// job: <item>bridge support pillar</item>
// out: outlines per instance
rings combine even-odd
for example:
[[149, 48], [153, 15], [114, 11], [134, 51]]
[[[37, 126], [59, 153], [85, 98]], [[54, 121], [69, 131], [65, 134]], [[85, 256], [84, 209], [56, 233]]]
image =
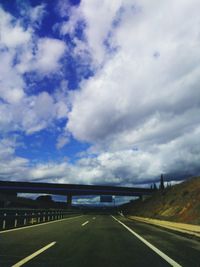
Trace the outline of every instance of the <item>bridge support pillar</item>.
[[72, 204], [72, 195], [73, 194], [69, 193], [67, 195], [67, 207], [70, 208], [71, 208]]

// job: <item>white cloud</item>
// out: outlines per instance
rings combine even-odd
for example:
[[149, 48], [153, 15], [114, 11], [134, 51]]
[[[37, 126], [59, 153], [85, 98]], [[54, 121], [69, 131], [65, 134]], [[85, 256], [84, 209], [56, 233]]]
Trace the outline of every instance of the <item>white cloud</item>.
[[35, 33], [33, 28], [35, 24], [41, 21], [45, 13], [45, 6], [41, 5], [25, 10], [25, 15], [30, 17], [31, 22], [29, 27], [25, 27], [20, 19], [14, 17], [0, 8], [1, 21], [0, 34], [0, 56], [1, 60], [0, 71], [0, 98], [1, 102], [0, 107], [0, 129], [3, 133], [15, 130], [22, 130], [29, 134], [39, 131], [50, 126], [57, 119], [67, 118], [67, 109], [66, 96], [62, 99], [60, 92], [60, 97], [41, 92], [41, 88], [37, 88], [36, 96], [34, 91], [30, 96], [27, 89], [28, 85], [24, 79], [24, 74], [34, 72], [41, 77], [54, 73], [58, 74], [62, 65], [60, 62], [63, 57], [67, 47], [63, 41], [53, 38], [38, 38]]
[[194, 175], [200, 172], [199, 162], [200, 158], [200, 145], [199, 147], [200, 127], [192, 133], [188, 133], [173, 140], [165, 144], [153, 146], [147, 150], [132, 150], [132, 149], [113, 152], [103, 152], [95, 157], [88, 156], [83, 157], [76, 162], [76, 164], [72, 164], [66, 161], [57, 164], [53, 163], [46, 164], [35, 166], [29, 177], [36, 179], [62, 183], [97, 184], [108, 184], [130, 186], [138, 186], [145, 183], [148, 187], [148, 183], [159, 179], [161, 173], [165, 173], [165, 178], [171, 180], [180, 179]]
[[31, 24], [33, 25], [33, 23], [35, 27], [39, 27], [40, 26], [43, 19], [46, 14], [45, 7], [46, 9], [46, 5], [43, 3], [40, 5], [36, 6], [32, 8], [29, 7], [28, 12], [29, 10], [28, 14], [31, 20]]
[[17, 146], [18, 145], [14, 139], [12, 139], [4, 138], [0, 140], [0, 180], [9, 179], [9, 180], [13, 180], [22, 179], [23, 176], [20, 175], [24, 174], [27, 169], [28, 163], [29, 163], [27, 159], [21, 157], [15, 156], [15, 150]]
[[[40, 38], [35, 36], [32, 28], [24, 29], [16, 19], [13, 25], [11, 15], [1, 10], [2, 19], [1, 36], [0, 96], [2, 101], [0, 108], [0, 127], [2, 132], [19, 129], [29, 134], [42, 130], [52, 125], [54, 121], [68, 118], [66, 133], [61, 133], [57, 140], [58, 150], [68, 142], [69, 131], [77, 140], [86, 141], [93, 145], [86, 154], [74, 164], [65, 161], [58, 163], [40, 164], [33, 166], [28, 166], [28, 160], [14, 156], [14, 148], [8, 144], [8, 160], [0, 163], [5, 177], [26, 177], [30, 179], [70, 183], [80, 183], [97, 184], [112, 183], [118, 185], [133, 185], [150, 181], [163, 173], [172, 178], [200, 173], [199, 165], [200, 153], [199, 141], [200, 135], [199, 127], [200, 99], [200, 68], [199, 64], [200, 56], [200, 33], [199, 29], [200, 21], [199, 12], [200, 4], [198, 0], [184, 1], [172, 1], [152, 3], [142, 0], [133, 4], [129, 1], [82, 1], [80, 5], [71, 9], [67, 6], [61, 12], [64, 19], [66, 11], [70, 17], [69, 21], [60, 25], [61, 34], [69, 34], [74, 37], [74, 47], [72, 56], [91, 63], [95, 74], [87, 80], [81, 82], [80, 89], [70, 94], [67, 92], [68, 84], [64, 81], [61, 89], [52, 94], [38, 90], [37, 95], [28, 96], [23, 74], [31, 72], [46, 76], [62, 70], [62, 62], [67, 48], [63, 41], [51, 38]], [[79, 22], [84, 23], [83, 39], [79, 40], [75, 33], [76, 28]], [[38, 17], [43, 16], [35, 11]]]
[[192, 133], [188, 133], [176, 139], [164, 144], [152, 146], [145, 150], [134, 150], [130, 149], [112, 152], [102, 152], [94, 158], [90, 155], [82, 157], [73, 164], [65, 160], [58, 162], [52, 162], [32, 164], [26, 159], [14, 156], [16, 144], [11, 140], [3, 140], [0, 144], [1, 153], [0, 154], [0, 163], [1, 169], [0, 176], [4, 179], [22, 180], [41, 181], [61, 183], [84, 184], [108, 184], [128, 186], [138, 186], [145, 185], [159, 179], [160, 173], [165, 173], [164, 177], [170, 180], [182, 179], [187, 176], [195, 175], [200, 172], [199, 162], [200, 158], [200, 148], [199, 143], [200, 127]]
[[0, 98], [9, 103], [16, 103], [22, 100], [25, 94], [23, 89], [25, 85], [23, 80], [21, 76], [17, 73], [16, 69], [12, 67], [13, 62], [13, 58], [14, 56], [12, 52], [11, 53], [7, 52], [2, 52], [0, 51], [1, 62], [0, 69]]
[[[76, 92], [72, 102], [72, 109], [70, 113], [67, 128], [75, 138], [92, 143], [93, 147], [89, 150], [104, 155], [104, 151], [108, 151], [116, 158], [119, 152], [121, 159], [130, 149], [139, 148], [139, 152], [130, 156], [131, 162], [127, 158], [123, 160], [124, 169], [134, 177], [142, 180], [142, 177], [155, 177], [156, 173], [188, 173], [192, 174], [200, 172], [196, 162], [199, 158], [199, 149], [194, 150], [193, 146], [198, 147], [199, 130], [200, 94], [199, 84], [200, 80], [200, 52], [199, 48], [200, 42], [200, 33], [199, 29], [200, 21], [198, 10], [200, 6], [199, 1], [169, 1], [164, 3], [160, 2], [153, 5], [146, 1], [141, 1], [131, 7], [130, 3], [113, 3], [112, 11], [108, 21], [99, 23], [100, 15], [104, 18], [109, 10], [107, 3], [101, 3], [100, 13], [95, 12], [97, 3], [87, 1], [80, 7], [86, 22], [85, 32], [90, 50], [92, 58], [102, 67], [89, 80], [82, 82], [80, 91]], [[110, 55], [103, 44], [104, 39], [108, 31], [112, 32], [107, 40], [111, 47], [117, 47], [115, 53]], [[91, 170], [93, 177], [98, 176], [102, 169]], [[112, 22], [118, 15], [118, 22], [116, 27], [112, 27]], [[104, 66], [100, 65], [104, 57], [103, 53], [108, 53]], [[126, 173], [120, 177], [130, 177]], [[106, 174], [110, 177], [110, 168]], [[118, 13], [120, 6], [122, 12]], [[95, 40], [94, 35], [99, 35]], [[83, 5], [88, 7], [84, 10]], [[186, 136], [190, 136], [189, 140]]]
[[60, 40], [56, 39], [48, 38], [40, 38], [38, 42], [38, 49], [36, 55], [35, 60], [33, 63], [33, 69], [37, 70], [44, 73], [48, 73], [54, 71], [59, 70], [60, 65], [59, 64], [60, 59], [61, 59], [66, 49], [66, 46], [64, 42]]
[[0, 15], [1, 19], [0, 30], [1, 35], [0, 36], [1, 43], [1, 47], [4, 46], [10, 48], [15, 48], [23, 45], [30, 41], [31, 37], [31, 31], [30, 29], [26, 30], [23, 29], [20, 25], [19, 21], [15, 20], [9, 13], [6, 13], [0, 6]]
[[64, 133], [65, 134], [60, 134], [62, 135], [58, 136], [57, 140], [57, 144], [56, 145], [57, 149], [61, 149], [62, 148], [67, 144], [70, 142], [70, 136], [69, 138], [68, 134]]
[[60, 61], [63, 57], [67, 47], [66, 46], [64, 42], [58, 39], [50, 38], [39, 38], [36, 43], [34, 50], [31, 45], [26, 48], [20, 55], [20, 61], [18, 65], [16, 67], [19, 72], [23, 74], [24, 73], [34, 71], [40, 76], [43, 75], [53, 74], [51, 73], [59, 72], [62, 65]]
[[[98, 67], [99, 64], [102, 64], [107, 57], [106, 50], [105, 42], [111, 30], [113, 21], [116, 19], [116, 14], [121, 7], [122, 1], [120, 0], [113, 1], [82, 1], [78, 7], [69, 7], [69, 5], [62, 1], [59, 2], [58, 8], [62, 17], [69, 15], [70, 19], [65, 22], [60, 24], [60, 33], [63, 35], [70, 34], [75, 38], [75, 31], [79, 24], [85, 24], [84, 36], [84, 42], [74, 39], [76, 45], [75, 48], [75, 54], [81, 51], [81, 54], [87, 56], [88, 53], [92, 55], [92, 60], [95, 67]], [[85, 47], [85, 42], [87, 42], [87, 47]]]
[[[175, 119], [182, 122], [183, 126], [188, 123], [189, 115], [194, 109], [196, 113], [199, 108], [199, 75], [200, 69], [198, 63], [200, 57], [200, 53], [198, 47], [200, 43], [200, 38], [197, 33], [200, 20], [196, 10], [199, 5], [195, 0], [193, 4], [182, 3], [182, 12], [180, 13], [180, 3], [159, 4], [159, 16], [155, 16], [155, 9], [151, 8], [144, 0], [141, 4], [141, 11], [135, 14], [131, 13], [129, 10], [124, 12], [123, 19], [113, 33], [111, 41], [120, 48], [115, 54], [94, 77], [90, 78], [87, 82], [83, 83], [81, 91], [77, 93], [73, 103], [73, 107], [69, 117], [68, 129], [73, 133], [76, 138], [94, 143], [100, 140], [109, 140], [118, 135], [135, 134], [146, 125], [150, 125], [148, 130], [152, 131], [152, 125], [158, 124], [157, 130], [160, 131], [159, 126]], [[168, 11], [173, 7], [174, 13], [173, 20], [174, 28], [168, 21]], [[189, 9], [194, 15], [185, 19], [185, 15]], [[98, 24], [94, 17], [93, 26], [94, 29]], [[159, 56], [155, 57], [156, 50]], [[193, 122], [196, 126], [197, 119]], [[102, 3], [103, 9], [107, 9]], [[159, 24], [159, 28], [154, 29]], [[91, 4], [90, 9], [94, 8]], [[134, 137], [132, 141], [134, 145]]]

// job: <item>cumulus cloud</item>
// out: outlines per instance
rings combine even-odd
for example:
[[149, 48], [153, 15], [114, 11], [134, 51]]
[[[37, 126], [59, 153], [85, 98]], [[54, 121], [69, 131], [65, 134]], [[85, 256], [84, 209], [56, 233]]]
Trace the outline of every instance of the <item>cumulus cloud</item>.
[[1, 23], [0, 32], [0, 56], [1, 60], [0, 73], [0, 128], [1, 132], [9, 132], [17, 130], [21, 130], [29, 134], [39, 131], [52, 125], [53, 121], [59, 119], [66, 118], [67, 103], [64, 102], [66, 97], [62, 99], [55, 95], [51, 95], [46, 92], [41, 92], [39, 87], [36, 92], [28, 93], [28, 84], [24, 77], [25, 74], [36, 73], [40, 78], [52, 74], [59, 74], [61, 66], [60, 62], [66, 50], [66, 46], [64, 42], [58, 39], [52, 38], [39, 38], [34, 31], [34, 22], [41, 20], [44, 14], [45, 5], [33, 7], [31, 13], [29, 9], [23, 11], [30, 17], [28, 26], [23, 25], [21, 18], [16, 18], [9, 13], [0, 8]]
[[143, 186], [160, 179], [160, 173], [165, 173], [165, 180], [181, 180], [187, 177], [197, 175], [200, 171], [199, 163], [200, 157], [200, 147], [198, 144], [200, 129], [199, 127], [194, 133], [188, 133], [176, 139], [164, 144], [158, 146], [156, 145], [147, 150], [137, 150], [129, 149], [121, 151], [109, 152], [101, 152], [97, 157], [86, 156], [76, 161], [76, 164], [72, 164], [67, 161], [56, 163], [42, 164], [34, 167], [31, 172], [30, 177], [35, 179], [58, 182], [63, 183], [96, 184], [105, 184], [127, 186]]
[[4, 179], [12, 180], [16, 180], [21, 179], [21, 175], [25, 173], [27, 169], [29, 161], [25, 158], [19, 157], [15, 155], [15, 151], [17, 146], [17, 144], [15, 140], [10, 138], [4, 138], [0, 140], [0, 180], [6, 180]]
[[[120, 0], [116, 0], [115, 2], [109, 1], [82, 1], [79, 6], [74, 6], [70, 7], [66, 2], [59, 1], [58, 8], [60, 15], [67, 20], [59, 24], [60, 33], [63, 35], [69, 34], [73, 36], [74, 40], [75, 48], [74, 54], [76, 55], [81, 52], [82, 57], [85, 56], [92, 55], [92, 58], [89, 58], [94, 67], [97, 68], [102, 64], [109, 55], [106, 53], [107, 49], [105, 43], [106, 40], [109, 35], [112, 28], [112, 25], [117, 18], [121, 7], [122, 1]], [[83, 36], [81, 38], [85, 40], [83, 41], [75, 37], [76, 29], [81, 26], [84, 30]], [[87, 46], [84, 46], [86, 42]]]
[[41, 24], [43, 19], [46, 14], [45, 8], [46, 6], [43, 2], [42, 4], [31, 8], [29, 6], [28, 11], [28, 16], [30, 17], [31, 23], [34, 27], [40, 27]]
[[27, 106], [26, 105], [27, 111], [23, 106], [23, 113], [24, 111], [22, 123], [22, 128], [25, 129], [28, 134], [39, 131], [40, 130], [48, 127], [53, 119], [56, 117], [55, 112], [55, 107], [53, 98], [46, 92], [42, 92], [37, 96], [29, 97], [28, 101], [26, 102]]
[[34, 71], [38, 73], [38, 75], [47, 75], [59, 71], [62, 65], [60, 62], [66, 50], [66, 46], [64, 42], [58, 39], [52, 38], [39, 38], [34, 48], [29, 45], [19, 56], [20, 60], [19, 65], [18, 63], [16, 67], [19, 72], [23, 74], [24, 73]]
[[[99, 139], [104, 139], [112, 135], [123, 131], [136, 129], [145, 123], [153, 119], [161, 121], [172, 119], [176, 116], [181, 116], [189, 110], [199, 107], [199, 91], [198, 87], [199, 79], [199, 67], [197, 63], [200, 56], [199, 50], [197, 45], [200, 41], [199, 37], [196, 33], [198, 30], [198, 24], [199, 20], [198, 16], [193, 16], [185, 22], [184, 12], [174, 16], [174, 27], [168, 26], [168, 20], [164, 19], [167, 12], [170, 7], [160, 5], [160, 11], [162, 15], [155, 18], [153, 10], [148, 6], [141, 13], [133, 15], [129, 14], [122, 20], [120, 25], [113, 35], [112, 39], [120, 48], [118, 52], [105, 65], [98, 73], [83, 85], [82, 90], [78, 92], [74, 101], [72, 111], [69, 116], [70, 120], [68, 126], [77, 138], [88, 141], [96, 141]], [[154, 53], [158, 48], [160, 52], [159, 58], [155, 58]], [[154, 25], [159, 25], [158, 31], [155, 35]], [[183, 21], [182, 28], [177, 26]], [[183, 5], [183, 8], [188, 9], [188, 5]], [[180, 36], [182, 31], [184, 31], [184, 35]], [[194, 25], [192, 29], [188, 26]], [[91, 121], [94, 123], [89, 127]], [[179, 8], [174, 7], [176, 11]], [[166, 28], [168, 31], [162, 31]], [[144, 40], [140, 38], [149, 38]]]
[[62, 148], [67, 144], [70, 142], [70, 138], [68, 134], [66, 133], [61, 134], [60, 136], [58, 136], [57, 140], [57, 144], [56, 145], [57, 149], [61, 149]]
[[[168, 179], [176, 180], [187, 176], [199, 174], [200, 148], [199, 144], [200, 132], [199, 126], [200, 100], [200, 91], [199, 86], [200, 78], [200, 33], [199, 0], [158, 2], [153, 4], [145, 0], [135, 2], [118, 0], [120, 1], [83, 1], [77, 6], [71, 7], [65, 3], [59, 2], [58, 8], [62, 22], [57, 25], [63, 40], [46, 37], [41, 38], [34, 34], [34, 27], [24, 27], [9, 14], [1, 10], [2, 26], [0, 57], [3, 63], [0, 68], [0, 94], [1, 98], [0, 111], [0, 131], [20, 130], [30, 134], [49, 127], [57, 120], [67, 119], [66, 129], [57, 138], [57, 149], [61, 149], [69, 140], [70, 135], [82, 142], [86, 142], [92, 146], [73, 164], [64, 160], [58, 163], [38, 164], [34, 166], [28, 165], [26, 159], [15, 157], [12, 146], [7, 145], [10, 150], [7, 165], [8, 173], [5, 177], [12, 177], [11, 169], [27, 179], [69, 183], [131, 185], [147, 184], [159, 178], [160, 173], [164, 173]], [[62, 82], [60, 88], [52, 94], [38, 90], [37, 94], [28, 95], [24, 75], [33, 72], [45, 77], [62, 72], [64, 55], [68, 48], [64, 40], [66, 36], [73, 39], [72, 56], [75, 60], [79, 59], [78, 65], [89, 63], [94, 75], [81, 81], [76, 91], [69, 93], [67, 81]], [[33, 19], [41, 18], [44, 7], [37, 8]], [[77, 36], [77, 29], [81, 29], [82, 33]]]
[[[145, 172], [143, 176], [142, 168], [136, 175], [138, 177], [142, 176], [151, 177], [162, 171], [166, 173], [184, 173], [187, 169], [189, 173], [200, 173], [195, 162], [199, 157], [199, 149], [192, 153], [194, 144], [198, 147], [199, 130], [200, 92], [199, 85], [200, 69], [199, 65], [200, 53], [198, 48], [200, 44], [199, 19], [198, 10], [200, 6], [197, 0], [191, 2], [183, 1], [162, 3], [150, 4], [146, 1], [141, 1], [131, 6], [131, 3], [125, 2], [108, 4], [103, 2], [100, 9], [101, 18], [93, 9], [98, 3], [86, 2], [80, 7], [87, 26], [85, 32], [87, 38], [88, 46], [95, 48], [90, 51], [95, 61], [97, 57], [103, 59], [102, 51], [110, 54], [105, 48], [104, 42], [108, 32], [111, 32], [107, 41], [111, 47], [117, 47], [115, 53], [104, 62], [103, 66], [88, 80], [82, 83], [81, 89], [74, 97], [68, 123], [67, 128], [78, 140], [89, 142], [93, 144], [92, 152], [103, 153], [106, 149], [112, 153], [122, 153], [121, 157], [126, 154], [127, 149], [136, 148], [140, 151], [132, 159], [141, 169], [145, 164]], [[109, 9], [108, 5], [112, 5], [112, 12], [107, 16]], [[129, 165], [135, 165], [127, 160], [127, 171]], [[102, 18], [109, 17], [109, 21], [104, 22]], [[135, 176], [135, 172], [131, 169], [130, 174]], [[155, 169], [152, 157], [156, 160]], [[120, 177], [127, 177], [125, 173]]]
[[0, 27], [1, 35], [1, 47], [3, 46], [9, 48], [15, 48], [25, 44], [31, 39], [31, 29], [24, 30], [22, 26], [21, 28], [20, 22], [14, 19], [13, 16], [6, 12], [0, 7], [0, 11], [1, 23]]
[[65, 52], [66, 46], [64, 42], [60, 40], [49, 38], [40, 38], [39, 42], [38, 43], [38, 49], [33, 64], [33, 69], [37, 70], [41, 72], [48, 73], [59, 69], [59, 61]]

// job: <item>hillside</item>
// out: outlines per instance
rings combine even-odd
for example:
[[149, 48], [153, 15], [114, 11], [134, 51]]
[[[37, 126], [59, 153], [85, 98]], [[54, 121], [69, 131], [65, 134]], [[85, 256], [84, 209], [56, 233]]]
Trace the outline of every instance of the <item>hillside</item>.
[[123, 210], [124, 214], [131, 215], [154, 218], [158, 219], [174, 221], [179, 222], [196, 224], [200, 224], [200, 177], [195, 177], [190, 179], [189, 179], [184, 182], [171, 187], [166, 189], [162, 192], [158, 190], [152, 196], [147, 199], [143, 201], [139, 199], [130, 203], [123, 205]]

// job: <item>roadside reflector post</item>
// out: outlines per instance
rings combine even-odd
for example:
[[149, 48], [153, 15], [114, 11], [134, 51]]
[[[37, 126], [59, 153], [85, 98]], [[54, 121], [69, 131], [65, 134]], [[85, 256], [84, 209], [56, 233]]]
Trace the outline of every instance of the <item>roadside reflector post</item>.
[[25, 215], [24, 220], [24, 225], [26, 225], [27, 217], [26, 219], [27, 214], [25, 212], [24, 217]]
[[14, 226], [16, 229], [17, 225], [17, 218], [18, 214], [16, 212], [15, 217]]
[[40, 222], [40, 211], [38, 214], [38, 220], [37, 220], [39, 224]]
[[4, 212], [3, 223], [3, 231], [6, 227], [6, 218], [7, 214], [5, 213]]
[[31, 225], [32, 224], [34, 223], [34, 213], [32, 213]]
[[45, 212], [43, 212], [43, 222], [45, 222]]

